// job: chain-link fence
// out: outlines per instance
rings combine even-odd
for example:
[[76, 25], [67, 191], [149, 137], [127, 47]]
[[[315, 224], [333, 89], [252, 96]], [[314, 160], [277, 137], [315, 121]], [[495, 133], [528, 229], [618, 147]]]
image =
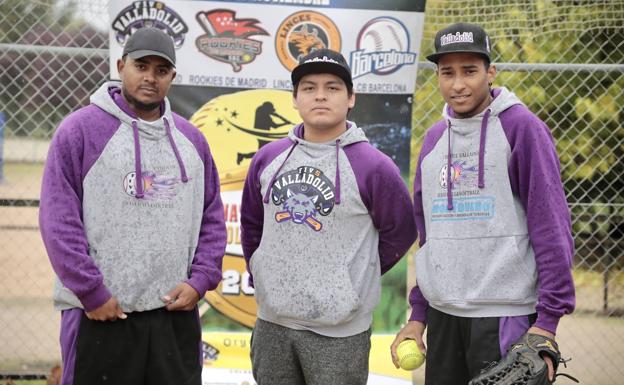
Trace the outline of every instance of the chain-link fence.
[[[558, 331], [562, 349], [575, 359], [570, 363], [573, 372], [587, 384], [619, 384], [624, 376], [624, 241], [624, 64], [624, 1], [490, 0], [486, 1], [428, 0], [421, 57], [431, 52], [435, 30], [458, 20], [481, 23], [491, 34], [498, 72], [495, 86], [507, 86], [549, 125], [556, 141], [562, 166], [562, 175], [572, 215], [576, 248], [574, 271], [577, 294], [577, 309], [574, 315], [564, 318]], [[38, 233], [37, 211], [42, 165], [49, 139], [64, 115], [88, 103], [89, 96], [108, 76], [108, 17], [106, 1], [43, 0], [35, 1], [0, 0], [0, 126], [4, 131], [4, 179], [0, 186], [0, 370], [44, 371], [59, 360], [58, 339], [58, 314], [53, 311], [50, 299], [53, 276]], [[419, 150], [425, 129], [440, 118], [443, 101], [438, 93], [434, 65], [420, 63], [413, 109], [413, 154]]]

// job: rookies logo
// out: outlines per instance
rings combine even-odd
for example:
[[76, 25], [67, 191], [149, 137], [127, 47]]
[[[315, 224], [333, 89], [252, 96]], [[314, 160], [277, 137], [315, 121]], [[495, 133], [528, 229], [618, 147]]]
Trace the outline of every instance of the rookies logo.
[[133, 4], [122, 10], [112, 22], [112, 27], [115, 32], [115, 37], [119, 44], [124, 45], [131, 34], [136, 30], [145, 27], [155, 27], [167, 32], [172, 38], [176, 49], [180, 48], [184, 42], [188, 28], [186, 24], [176, 12], [161, 2], [153, 1], [135, 1]]
[[239, 72], [242, 68], [242, 65], [247, 64], [255, 60], [256, 56], [262, 52], [262, 42], [248, 38], [248, 36], [255, 35], [269, 35], [265, 30], [255, 25], [260, 22], [256, 19], [235, 19], [236, 12], [231, 10], [223, 9], [218, 9], [208, 12], [201, 12], [196, 15], [197, 20], [207, 34], [201, 36], [196, 39], [196, 45], [199, 51], [211, 58], [223, 62], [231, 64], [235, 72]]
[[417, 54], [409, 51], [410, 44], [409, 35], [406, 27], [397, 19], [390, 17], [379, 17], [368, 22], [360, 31], [357, 38], [357, 50], [351, 53], [350, 58], [350, 65], [354, 79], [365, 75], [371, 73], [378, 75], [386, 75], [395, 72], [405, 65], [412, 65], [416, 62]]
[[301, 11], [293, 14], [284, 20], [278, 28], [275, 41], [275, 46], [278, 57], [283, 66], [290, 72], [298, 63], [300, 58], [313, 51], [324, 48], [328, 48], [340, 52], [341, 48], [341, 38], [337, 27], [329, 18], [317, 12], [307, 11]]
[[302, 166], [296, 170], [290, 171], [277, 177], [272, 186], [272, 200], [275, 205], [282, 206], [284, 210], [275, 214], [275, 220], [279, 223], [289, 220], [297, 224], [306, 224], [315, 231], [320, 231], [322, 228], [322, 224], [316, 217], [317, 213], [323, 216], [329, 215], [333, 209], [335, 200], [334, 195], [334, 186], [331, 182], [320, 170], [313, 167]]

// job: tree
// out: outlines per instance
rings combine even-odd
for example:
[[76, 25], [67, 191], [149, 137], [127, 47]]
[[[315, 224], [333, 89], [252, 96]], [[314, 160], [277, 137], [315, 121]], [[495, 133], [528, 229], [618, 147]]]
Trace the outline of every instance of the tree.
[[[562, 177], [568, 200], [572, 207], [574, 234], [577, 247], [577, 266], [591, 267], [601, 263], [606, 267], [621, 264], [622, 237], [618, 231], [623, 228], [624, 211], [620, 207], [624, 200], [624, 115], [623, 111], [624, 89], [624, 75], [621, 70], [608, 71], [592, 69], [590, 64], [620, 64], [624, 62], [624, 8], [612, 2], [586, 2], [537, 0], [533, 2], [488, 0], [470, 1], [428, 0], [427, 13], [421, 58], [433, 51], [433, 37], [437, 30], [455, 22], [464, 21], [480, 24], [488, 31], [493, 41], [493, 63], [527, 63], [588, 64], [584, 69], [564, 70], [500, 71], [494, 85], [508, 87], [534, 112], [549, 125], [555, 139], [562, 166]], [[426, 128], [440, 119], [443, 103], [433, 71], [421, 69], [414, 97], [412, 143], [412, 153], [417, 154]]]
[[[7, 116], [7, 131], [14, 135], [49, 138], [61, 119], [74, 109], [87, 104], [89, 96], [103, 80], [107, 78], [108, 68], [107, 57], [53, 52], [44, 47], [79, 47], [98, 48], [107, 46], [108, 33], [97, 31], [75, 15], [75, 3], [71, 2], [61, 7], [55, 5], [54, 1], [25, 2], [14, 0], [0, 2], [0, 12], [3, 16], [3, 21], [0, 25], [0, 42], [13, 45], [15, 48], [0, 52], [0, 67], [4, 68], [0, 75], [0, 81], [3, 86], [0, 90], [0, 108]], [[18, 48], [33, 45], [42, 48], [27, 50]]]

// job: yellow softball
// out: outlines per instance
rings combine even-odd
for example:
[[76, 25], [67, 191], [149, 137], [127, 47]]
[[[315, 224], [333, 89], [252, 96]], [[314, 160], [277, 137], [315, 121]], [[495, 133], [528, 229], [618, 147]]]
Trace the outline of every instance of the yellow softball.
[[425, 356], [419, 349], [415, 341], [411, 339], [406, 339], [399, 344], [397, 348], [397, 354], [399, 361], [400, 367], [405, 370], [411, 371], [416, 369], [422, 365], [425, 360]]

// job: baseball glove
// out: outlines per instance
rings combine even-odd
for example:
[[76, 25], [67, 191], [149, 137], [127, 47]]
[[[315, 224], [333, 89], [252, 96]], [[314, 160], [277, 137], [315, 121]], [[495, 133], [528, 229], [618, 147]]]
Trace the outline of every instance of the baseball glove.
[[[578, 383], [578, 380], [573, 377], [563, 373], [556, 373], [560, 362], [564, 364], [568, 361], [562, 359], [556, 342], [549, 338], [536, 334], [526, 333], [517, 342], [513, 343], [508, 351], [507, 356], [497, 363], [495, 362], [481, 371], [481, 373], [470, 381], [468, 385], [548, 385], [554, 383], [554, 379], [561, 375], [569, 378]], [[555, 375], [552, 382], [548, 378], [548, 367], [542, 356], [547, 354], [552, 360], [554, 367]]]

